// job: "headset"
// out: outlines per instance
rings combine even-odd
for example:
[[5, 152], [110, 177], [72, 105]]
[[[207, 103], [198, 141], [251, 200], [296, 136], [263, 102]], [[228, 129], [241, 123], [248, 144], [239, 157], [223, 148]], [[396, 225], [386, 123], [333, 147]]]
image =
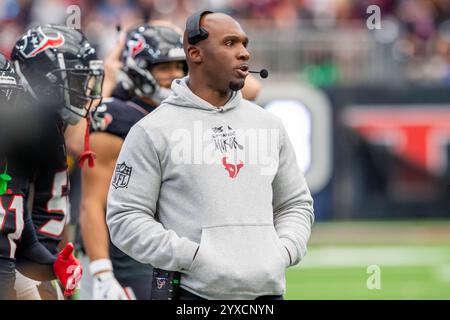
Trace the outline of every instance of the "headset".
[[202, 17], [203, 16], [207, 14], [213, 13], [215, 12], [207, 10], [205, 11], [200, 11], [193, 14], [187, 19], [186, 26], [186, 30], [188, 38], [188, 43], [192, 45], [194, 45], [203, 40], [207, 39], [209, 34], [208, 33], [204, 28], [200, 27], [200, 21]]
[[[214, 13], [213, 11], [206, 10], [204, 11], [199, 11], [193, 14], [187, 19], [186, 24], [186, 30], [189, 44], [194, 45], [203, 40], [207, 39], [209, 35], [208, 31], [201, 27], [200, 26], [200, 21], [203, 16], [207, 14]], [[262, 69], [258, 71], [249, 70], [250, 73], [258, 73], [261, 78], [267, 78], [269, 74], [266, 69]]]

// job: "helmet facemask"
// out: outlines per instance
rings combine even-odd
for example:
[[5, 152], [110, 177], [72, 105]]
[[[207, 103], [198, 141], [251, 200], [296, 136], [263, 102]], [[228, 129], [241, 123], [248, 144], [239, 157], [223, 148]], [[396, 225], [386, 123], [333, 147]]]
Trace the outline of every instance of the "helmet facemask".
[[66, 67], [63, 55], [58, 53], [58, 60], [60, 68], [46, 75], [48, 79], [56, 85], [61, 91], [64, 101], [64, 107], [61, 111], [62, 119], [71, 124], [75, 124], [82, 118], [87, 118], [92, 109], [100, 104], [102, 99], [102, 89], [104, 77], [104, 73], [103, 62], [99, 60], [93, 60], [89, 61], [89, 67], [76, 66], [74, 67]]
[[[124, 66], [119, 79], [125, 89], [139, 97], [148, 99], [158, 105], [172, 93], [171, 89], [160, 86], [151, 69], [158, 63], [164, 63], [176, 61], [181, 61], [185, 63], [186, 58], [183, 50], [181, 37], [176, 31], [169, 27], [144, 25], [138, 27], [130, 32], [128, 34], [125, 48], [122, 54], [122, 61]], [[187, 66], [183, 69], [187, 70]]]
[[[18, 138], [20, 130], [18, 130], [25, 119], [24, 116], [24, 109], [19, 104], [18, 98], [22, 96], [23, 86], [19, 83], [17, 78], [12, 69], [8, 70], [0, 70], [0, 137], [11, 136], [15, 138], [13, 139], [0, 139], [0, 146], [4, 143], [10, 143], [14, 144], [15, 139]], [[0, 149], [5, 146], [4, 144]]]
[[22, 86], [18, 85], [13, 77], [1, 76], [0, 77], [0, 104], [1, 108], [8, 108], [13, 107], [16, 105], [16, 101], [19, 94], [23, 89]]
[[[144, 97], [152, 100], [158, 105], [172, 93], [171, 89], [160, 86], [158, 82], [153, 75], [151, 71], [151, 66], [153, 66], [143, 59], [135, 59], [128, 57], [120, 75], [120, 80], [126, 90], [133, 90], [136, 95], [140, 97]], [[160, 63], [166, 62], [164, 61]]]
[[0, 118], [2, 125], [11, 121], [18, 121], [17, 117], [19, 116], [19, 108], [17, 108], [17, 101], [19, 97], [23, 91], [23, 87], [17, 80], [14, 74], [12, 74], [6, 71], [0, 71]]

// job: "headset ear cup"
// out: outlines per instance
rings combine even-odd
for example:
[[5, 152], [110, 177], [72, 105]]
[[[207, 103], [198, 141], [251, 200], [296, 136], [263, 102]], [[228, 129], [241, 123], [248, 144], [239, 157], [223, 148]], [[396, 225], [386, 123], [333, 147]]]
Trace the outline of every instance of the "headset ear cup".
[[205, 29], [200, 26], [200, 21], [203, 15], [209, 14], [210, 13], [215, 13], [212, 11], [205, 10], [207, 11], [203, 11], [197, 12], [190, 16], [187, 20], [186, 25], [186, 29], [188, 36], [188, 40], [189, 44], [194, 45], [202, 40], [203, 40], [207, 39], [209, 34], [208, 33]]
[[206, 39], [209, 35], [209, 34], [203, 27], [199, 27], [200, 33], [202, 37], [202, 39]]

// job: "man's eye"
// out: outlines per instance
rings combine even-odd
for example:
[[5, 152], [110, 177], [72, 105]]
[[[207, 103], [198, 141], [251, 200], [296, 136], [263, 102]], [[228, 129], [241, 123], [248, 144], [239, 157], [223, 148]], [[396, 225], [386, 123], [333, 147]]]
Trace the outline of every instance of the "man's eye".
[[231, 47], [233, 45], [233, 41], [229, 40], [231, 41], [228, 41], [224, 44], [227, 46]]

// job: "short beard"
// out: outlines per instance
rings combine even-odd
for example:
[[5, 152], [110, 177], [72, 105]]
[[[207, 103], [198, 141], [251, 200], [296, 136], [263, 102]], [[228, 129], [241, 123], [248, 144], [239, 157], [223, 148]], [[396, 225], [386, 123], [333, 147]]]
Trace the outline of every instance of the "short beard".
[[233, 91], [237, 91], [241, 90], [244, 86], [245, 82], [243, 81], [238, 83], [236, 82], [230, 82], [229, 84], [229, 88]]

